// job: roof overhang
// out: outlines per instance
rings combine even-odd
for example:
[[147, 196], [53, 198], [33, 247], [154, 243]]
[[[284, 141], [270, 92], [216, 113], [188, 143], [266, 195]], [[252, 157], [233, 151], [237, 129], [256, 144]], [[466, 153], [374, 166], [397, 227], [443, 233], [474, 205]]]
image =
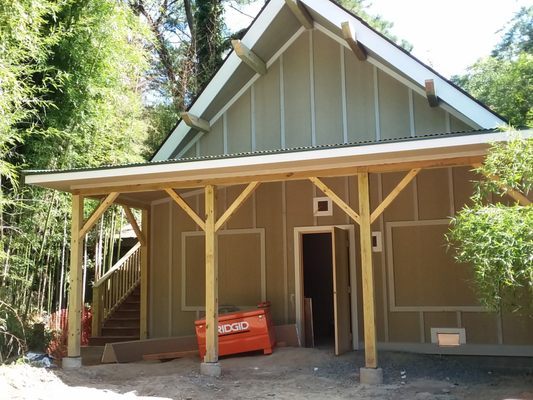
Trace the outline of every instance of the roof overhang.
[[[25, 183], [51, 189], [92, 196], [113, 192], [128, 193], [158, 191], [170, 186], [175, 189], [201, 187], [209, 184], [222, 185], [240, 184], [255, 181], [266, 182], [305, 179], [311, 176], [347, 176], [359, 171], [380, 172], [410, 169], [415, 166], [424, 167], [438, 167], [456, 165], [465, 165], [477, 162], [486, 154], [491, 143], [508, 141], [512, 134], [504, 132], [495, 132], [455, 136], [414, 139], [401, 142], [369, 144], [282, 152], [264, 153], [209, 159], [194, 159], [136, 165], [64, 171], [25, 171]], [[519, 132], [521, 137], [533, 137], [532, 130]]]

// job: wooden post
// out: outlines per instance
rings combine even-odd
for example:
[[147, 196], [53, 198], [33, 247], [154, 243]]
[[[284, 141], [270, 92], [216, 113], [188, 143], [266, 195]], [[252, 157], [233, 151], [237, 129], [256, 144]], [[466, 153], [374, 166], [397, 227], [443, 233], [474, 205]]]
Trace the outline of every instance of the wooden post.
[[358, 180], [359, 213], [360, 221], [360, 236], [361, 258], [363, 298], [364, 343], [365, 347], [365, 364], [366, 368], [377, 368], [376, 330], [375, 321], [374, 279], [373, 274], [371, 238], [370, 206], [369, 193], [369, 180], [368, 173], [358, 173]]
[[71, 235], [70, 276], [69, 285], [68, 324], [68, 339], [67, 354], [69, 358], [80, 358], [81, 331], [82, 309], [83, 304], [82, 293], [82, 254], [84, 237], [79, 235], [80, 230], [83, 223], [84, 200], [81, 195], [72, 195]]
[[100, 336], [101, 330], [102, 309], [101, 292], [101, 286], [93, 286], [92, 313], [92, 321], [91, 336], [93, 337]]
[[149, 283], [149, 253], [150, 249], [149, 245], [150, 241], [150, 216], [148, 210], [142, 210], [142, 215], [141, 226], [144, 239], [144, 244], [142, 244], [140, 249], [141, 255], [141, 273], [140, 314], [140, 339], [148, 339], [148, 323], [149, 291], [148, 287]]
[[205, 274], [206, 284], [205, 288], [206, 300], [206, 353], [204, 359], [205, 363], [218, 363], [218, 276], [217, 253], [217, 245], [215, 223], [216, 225], [216, 197], [215, 188], [212, 184], [205, 187], [205, 211], [206, 215], [205, 228], [205, 257], [206, 267]]

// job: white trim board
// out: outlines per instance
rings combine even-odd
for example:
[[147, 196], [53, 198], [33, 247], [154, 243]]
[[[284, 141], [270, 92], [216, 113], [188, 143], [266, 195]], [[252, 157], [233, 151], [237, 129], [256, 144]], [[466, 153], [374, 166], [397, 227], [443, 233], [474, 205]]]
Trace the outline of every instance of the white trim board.
[[302, 250], [301, 240], [303, 234], [322, 233], [332, 233], [335, 227], [343, 229], [348, 231], [349, 243], [349, 250], [351, 302], [351, 309], [352, 349], [355, 350], [359, 349], [358, 325], [357, 310], [357, 289], [356, 266], [355, 233], [354, 225], [348, 224], [346, 225], [310, 226], [304, 227], [294, 227], [293, 237], [294, 243], [294, 262], [295, 284], [295, 317], [297, 329], [297, 333], [299, 337], [300, 343], [304, 343], [303, 330], [303, 273]]
[[[250, 229], [235, 229], [221, 230], [217, 232], [217, 236], [224, 235], [232, 235], [255, 234], [259, 235], [260, 247], [260, 270], [261, 302], [266, 301], [266, 261], [265, 238], [265, 228], [252, 228]], [[206, 234], [202, 231], [190, 231], [181, 233], [181, 260], [180, 264], [181, 272], [181, 311], [205, 311], [205, 306], [187, 305], [186, 300], [187, 281], [186, 266], [186, 241], [187, 237], [202, 236]], [[240, 309], [253, 308], [258, 304], [252, 305], [234, 305]]]
[[390, 312], [454, 312], [458, 311], [467, 312], [486, 312], [487, 308], [480, 306], [463, 305], [455, 306], [400, 306], [396, 305], [395, 290], [393, 246], [392, 233], [392, 229], [398, 227], [421, 226], [425, 226], [448, 225], [450, 221], [447, 219], [439, 219], [437, 220], [426, 220], [408, 221], [388, 222], [385, 224], [386, 234], [387, 269], [388, 275], [388, 285], [389, 307]]

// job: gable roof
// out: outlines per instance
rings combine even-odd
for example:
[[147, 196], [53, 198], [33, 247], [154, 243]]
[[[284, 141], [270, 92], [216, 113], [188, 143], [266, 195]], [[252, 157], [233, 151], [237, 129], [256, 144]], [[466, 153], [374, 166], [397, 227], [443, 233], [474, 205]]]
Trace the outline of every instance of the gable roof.
[[[406, 51], [372, 28], [365, 22], [347, 10], [330, 0], [300, 0], [314, 20], [314, 28], [323, 32], [331, 38], [348, 47], [342, 36], [341, 23], [347, 21], [352, 25], [357, 39], [365, 48], [368, 54], [367, 61], [420, 94], [425, 96], [424, 84], [426, 79], [433, 79], [442, 108], [457, 116], [464, 116], [470, 124], [478, 128], [487, 129], [505, 125], [505, 120]], [[264, 7], [248, 29], [241, 42], [266, 62], [267, 67], [273, 64], [278, 58], [304, 30], [284, 0], [270, 0]], [[233, 50], [208, 84], [191, 105], [188, 111], [195, 115], [212, 123], [218, 119], [223, 111], [260, 76], [246, 66]], [[178, 149], [183, 149], [186, 144], [194, 139], [195, 132], [181, 119], [151, 159], [155, 161], [165, 160], [175, 157]]]

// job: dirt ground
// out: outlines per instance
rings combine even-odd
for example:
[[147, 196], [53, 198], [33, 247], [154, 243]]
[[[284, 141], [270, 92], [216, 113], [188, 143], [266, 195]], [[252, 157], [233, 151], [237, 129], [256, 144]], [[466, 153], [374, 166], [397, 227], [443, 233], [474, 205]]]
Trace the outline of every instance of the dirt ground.
[[199, 359], [187, 358], [164, 362], [143, 362], [127, 364], [113, 364], [85, 367], [75, 370], [47, 370], [24, 365], [0, 366], [0, 399], [105, 399], [139, 398], [178, 399], [344, 399], [450, 400], [461, 399], [533, 400], [533, 360], [524, 358], [455, 357], [420, 355], [390, 352], [379, 353], [379, 359], [384, 371], [385, 384], [377, 386], [359, 385], [358, 380], [358, 367], [363, 364], [363, 354], [357, 351], [336, 358], [329, 349], [277, 348], [271, 356], [255, 355], [223, 358], [221, 362], [223, 374], [219, 379], [199, 375]]

